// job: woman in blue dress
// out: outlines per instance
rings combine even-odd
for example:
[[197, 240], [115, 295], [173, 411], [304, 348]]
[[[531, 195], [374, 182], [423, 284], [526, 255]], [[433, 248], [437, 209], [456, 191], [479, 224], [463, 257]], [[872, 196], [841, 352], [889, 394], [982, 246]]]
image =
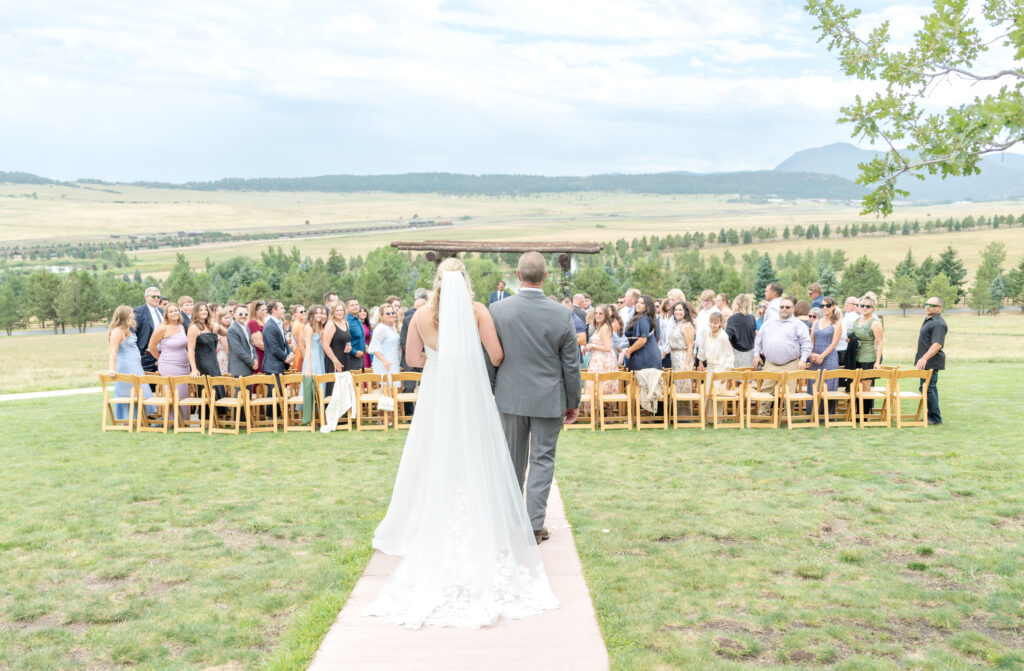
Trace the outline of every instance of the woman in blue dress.
[[633, 371], [652, 368], [661, 369], [662, 356], [658, 344], [658, 328], [657, 321], [653, 315], [653, 301], [649, 295], [643, 295], [637, 300], [634, 313], [625, 329], [625, 334], [630, 344], [625, 351], [626, 368]]
[[[841, 319], [841, 313], [833, 297], [828, 296], [823, 299], [822, 308], [811, 308], [809, 316], [811, 321], [812, 351], [808, 359], [809, 369], [813, 371], [839, 369], [837, 349], [842, 332]], [[838, 387], [838, 379], [834, 379], [826, 381], [826, 390], [835, 391]], [[814, 394], [813, 383], [808, 382], [807, 392]], [[807, 409], [810, 410], [810, 402]]]
[[[327, 321], [327, 311], [325, 305], [313, 305], [308, 308], [306, 324], [303, 329], [304, 351], [304, 357], [302, 375], [307, 376], [313, 376], [325, 374], [324, 357], [322, 342], [322, 334]], [[324, 390], [322, 383], [320, 388], [321, 394]]]
[[[117, 373], [141, 375], [145, 374], [141, 362], [141, 356], [136, 335], [133, 331], [136, 325], [133, 308], [123, 305], [115, 309], [108, 331], [108, 339], [110, 347], [109, 362], [109, 375]], [[115, 397], [128, 397], [131, 393], [131, 383], [115, 382]], [[115, 409], [115, 418], [119, 420], [129, 419], [129, 407], [124, 404], [116, 404]], [[148, 385], [141, 385], [141, 389], [144, 398], [152, 397], [152, 392]], [[147, 406], [147, 413], [155, 412], [155, 406]]]

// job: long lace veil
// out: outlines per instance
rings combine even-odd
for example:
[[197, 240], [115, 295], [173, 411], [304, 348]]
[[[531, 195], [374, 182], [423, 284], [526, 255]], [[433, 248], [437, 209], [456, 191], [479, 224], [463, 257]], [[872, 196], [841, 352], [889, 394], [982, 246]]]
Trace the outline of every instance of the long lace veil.
[[[463, 274], [452, 270], [443, 274], [439, 307], [439, 330], [436, 366], [426, 366], [418, 403], [393, 495], [392, 510], [401, 487], [419, 491], [416, 502], [400, 515], [415, 528], [407, 547], [401, 548], [404, 559], [367, 612], [413, 628], [426, 624], [475, 627], [492, 623], [500, 616], [511, 618], [523, 617], [558, 606], [551, 593], [517, 482], [489, 382], [472, 303]], [[420, 449], [414, 473], [404, 473], [406, 456]], [[400, 526], [404, 519], [392, 520], [392, 526]]]

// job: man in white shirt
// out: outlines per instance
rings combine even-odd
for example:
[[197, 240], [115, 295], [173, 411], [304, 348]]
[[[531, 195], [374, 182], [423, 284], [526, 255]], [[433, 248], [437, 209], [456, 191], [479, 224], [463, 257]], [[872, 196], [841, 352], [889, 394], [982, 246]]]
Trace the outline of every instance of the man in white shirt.
[[619, 314], [622, 320], [624, 326], [628, 324], [634, 313], [637, 300], [641, 297], [641, 293], [639, 289], [631, 288], [626, 291], [624, 298], [624, 306], [619, 310]]
[[768, 303], [764, 316], [762, 326], [769, 321], [780, 318], [780, 311], [779, 309], [782, 298], [783, 288], [778, 282], [772, 282], [765, 287], [765, 298]]
[[844, 304], [843, 311], [843, 316], [841, 321], [842, 327], [842, 333], [836, 349], [838, 357], [838, 362], [840, 367], [845, 367], [845, 361], [848, 344], [849, 334], [854, 324], [860, 317], [858, 305], [858, 298], [854, 297], [847, 297]]

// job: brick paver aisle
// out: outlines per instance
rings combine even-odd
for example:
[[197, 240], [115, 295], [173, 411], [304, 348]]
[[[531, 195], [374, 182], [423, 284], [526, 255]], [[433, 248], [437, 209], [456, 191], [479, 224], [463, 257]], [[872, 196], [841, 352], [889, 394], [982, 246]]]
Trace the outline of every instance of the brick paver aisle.
[[494, 626], [481, 629], [466, 629], [426, 627], [413, 631], [361, 615], [400, 560], [377, 552], [323, 641], [310, 667], [310, 671], [358, 670], [499, 670], [508, 669], [538, 671], [546, 669], [600, 671], [608, 668], [608, 656], [598, 625], [556, 483], [552, 488], [547, 509], [547, 524], [552, 538], [539, 545], [552, 590], [560, 601], [560, 608], [521, 620], [500, 619]]

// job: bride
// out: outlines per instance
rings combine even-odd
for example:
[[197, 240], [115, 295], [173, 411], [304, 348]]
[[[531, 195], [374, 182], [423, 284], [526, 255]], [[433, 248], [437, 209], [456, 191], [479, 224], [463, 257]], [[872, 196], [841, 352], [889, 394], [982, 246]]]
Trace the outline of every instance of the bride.
[[559, 606], [549, 585], [512, 464], [486, 370], [481, 343], [493, 365], [499, 366], [504, 355], [487, 308], [471, 299], [470, 282], [462, 261], [450, 257], [439, 265], [430, 302], [415, 312], [408, 333], [406, 358], [411, 366], [424, 366], [418, 401], [399, 467], [388, 512], [374, 534], [373, 548], [404, 558], [365, 613], [415, 630], [425, 624], [474, 628], [494, 624], [499, 617], [524, 618]]

